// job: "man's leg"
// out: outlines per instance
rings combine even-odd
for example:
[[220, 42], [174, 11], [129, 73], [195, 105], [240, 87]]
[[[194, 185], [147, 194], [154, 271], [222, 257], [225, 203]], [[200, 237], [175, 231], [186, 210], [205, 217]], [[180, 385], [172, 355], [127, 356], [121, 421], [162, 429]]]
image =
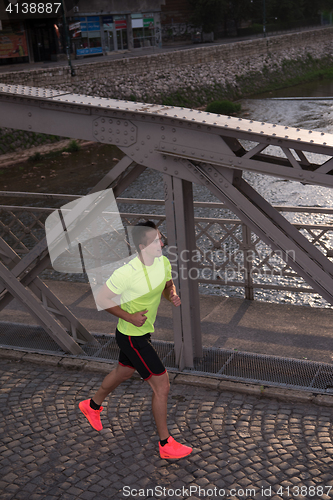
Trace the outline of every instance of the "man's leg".
[[91, 400], [90, 399], [80, 402], [79, 407], [82, 412], [86, 417], [93, 428], [99, 431], [103, 428], [100, 418], [100, 414], [103, 408], [100, 406], [107, 395], [111, 392], [122, 382], [130, 378], [134, 374], [135, 369], [129, 366], [123, 366], [119, 364], [114, 370], [106, 376], [97, 392]]
[[118, 364], [116, 368], [105, 377], [100, 387], [92, 399], [97, 405], [101, 405], [108, 394], [110, 393], [121, 383], [132, 377], [135, 370], [134, 368]]
[[167, 372], [163, 374], [158, 376], [152, 376], [147, 380], [152, 388], [153, 392], [152, 399], [152, 410], [160, 440], [166, 440], [170, 435], [167, 426], [167, 402], [169, 391], [170, 386], [168, 374]]
[[167, 401], [170, 385], [168, 375], [166, 371], [163, 375], [155, 376], [153, 375], [147, 380], [153, 390], [152, 403], [152, 410], [160, 440], [159, 445], [160, 457], [166, 459], [179, 459], [187, 456], [192, 452], [192, 448], [175, 441], [168, 431], [167, 422]]

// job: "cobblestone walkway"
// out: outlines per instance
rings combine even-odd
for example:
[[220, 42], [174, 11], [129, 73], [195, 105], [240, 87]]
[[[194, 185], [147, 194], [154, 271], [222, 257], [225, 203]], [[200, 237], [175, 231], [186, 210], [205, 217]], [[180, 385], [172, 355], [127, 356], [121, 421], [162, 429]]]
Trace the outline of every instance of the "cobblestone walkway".
[[195, 448], [189, 457], [172, 463], [159, 458], [156, 433], [150, 406], [151, 391], [147, 383], [137, 380], [127, 381], [109, 397], [102, 414], [103, 430], [99, 433], [93, 430], [78, 409], [78, 402], [90, 396], [103, 378], [102, 374], [75, 371], [57, 367], [0, 359], [1, 437], [0, 500], [79, 499], [91, 500], [136, 498], [153, 499], [270, 499], [294, 498], [311, 499], [328, 499], [333, 497], [333, 478], [332, 409], [308, 404], [295, 404], [230, 392], [221, 393], [214, 390], [172, 383], [169, 401], [169, 416], [170, 430], [175, 437]]

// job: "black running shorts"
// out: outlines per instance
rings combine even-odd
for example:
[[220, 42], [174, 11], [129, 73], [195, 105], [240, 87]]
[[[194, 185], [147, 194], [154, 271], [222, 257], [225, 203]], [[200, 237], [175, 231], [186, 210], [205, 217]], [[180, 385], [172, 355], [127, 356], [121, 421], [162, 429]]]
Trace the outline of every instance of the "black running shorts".
[[120, 349], [119, 360], [120, 365], [135, 368], [144, 380], [148, 380], [152, 376], [165, 374], [166, 370], [156, 351], [155, 350], [150, 341], [151, 337], [150, 333], [140, 336], [130, 336], [122, 334], [117, 328], [116, 331], [116, 340]]

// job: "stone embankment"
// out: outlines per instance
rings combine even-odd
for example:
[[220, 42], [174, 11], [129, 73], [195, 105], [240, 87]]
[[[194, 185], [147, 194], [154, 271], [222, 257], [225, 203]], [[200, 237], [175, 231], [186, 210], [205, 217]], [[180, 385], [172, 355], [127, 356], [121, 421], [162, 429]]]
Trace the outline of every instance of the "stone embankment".
[[[144, 56], [79, 64], [75, 66], [76, 76], [71, 77], [69, 67], [59, 67], [4, 73], [0, 77], [1, 83], [53, 88], [80, 94], [110, 98], [195, 107], [199, 107], [213, 100], [222, 98], [233, 99], [266, 89], [269, 86], [280, 86], [283, 82], [287, 83], [296, 78], [301, 79], [304, 74], [312, 70], [324, 69], [333, 64], [333, 27], [297, 32], [267, 38], [181, 50]], [[0, 137], [0, 155], [1, 153], [1, 135]]]

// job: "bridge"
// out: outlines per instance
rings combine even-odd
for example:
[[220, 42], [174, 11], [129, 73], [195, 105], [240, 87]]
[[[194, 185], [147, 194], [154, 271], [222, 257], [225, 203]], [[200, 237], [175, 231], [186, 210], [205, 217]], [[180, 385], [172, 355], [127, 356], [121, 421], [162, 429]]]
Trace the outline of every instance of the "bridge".
[[[178, 256], [186, 255], [186, 259], [179, 259], [171, 265], [178, 278], [174, 281], [182, 299], [181, 308], [173, 308], [175, 359], [180, 369], [193, 366], [194, 359], [202, 357], [203, 352], [200, 328], [198, 281], [187, 278], [193, 263], [190, 256], [196, 251], [193, 203], [193, 183], [205, 186], [267, 244], [282, 256], [286, 263], [329, 303], [333, 304], [333, 265], [328, 256], [323, 253], [256, 191], [242, 176], [244, 170], [304, 183], [331, 187], [333, 183], [333, 135], [233, 117], [221, 116], [196, 110], [99, 98], [79, 95], [47, 89], [0, 84], [0, 127], [52, 134], [116, 145], [126, 156], [90, 191], [103, 210], [103, 197], [98, 194], [112, 187], [116, 199], [147, 168], [159, 171], [163, 176], [168, 245], [176, 247]], [[0, 311], [15, 297], [20, 301], [43, 328], [67, 353], [82, 354], [82, 344], [98, 342], [37, 276], [51, 263], [45, 238], [21, 259], [2, 237], [0, 241]], [[79, 215], [87, 206], [83, 196], [77, 204]], [[244, 240], [243, 245], [250, 244]]]

